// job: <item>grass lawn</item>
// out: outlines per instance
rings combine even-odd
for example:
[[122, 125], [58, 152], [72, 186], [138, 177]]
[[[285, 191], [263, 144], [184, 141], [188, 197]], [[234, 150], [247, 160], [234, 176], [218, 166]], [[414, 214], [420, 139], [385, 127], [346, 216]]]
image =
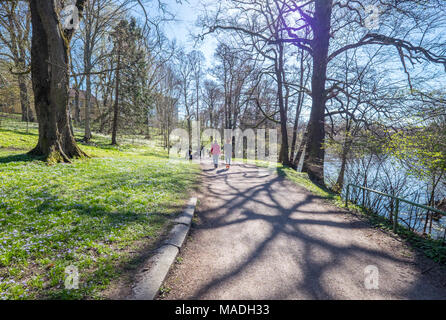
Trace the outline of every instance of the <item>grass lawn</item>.
[[[188, 192], [197, 183], [199, 168], [195, 165], [181, 162], [173, 165], [168, 162], [166, 153], [152, 142], [124, 143], [119, 147], [108, 146], [109, 138], [95, 135], [92, 146], [81, 146], [92, 158], [85, 160], [77, 160], [70, 164], [60, 164], [49, 166], [45, 163], [25, 155], [37, 142], [37, 128], [32, 124], [27, 134], [25, 125], [17, 121], [2, 118], [0, 125], [0, 299], [70, 299], [101, 298], [101, 291], [126, 268], [149, 243], [154, 244], [168, 230], [170, 218], [181, 209], [188, 197]], [[79, 269], [79, 290], [64, 290], [65, 268], [71, 265]]]

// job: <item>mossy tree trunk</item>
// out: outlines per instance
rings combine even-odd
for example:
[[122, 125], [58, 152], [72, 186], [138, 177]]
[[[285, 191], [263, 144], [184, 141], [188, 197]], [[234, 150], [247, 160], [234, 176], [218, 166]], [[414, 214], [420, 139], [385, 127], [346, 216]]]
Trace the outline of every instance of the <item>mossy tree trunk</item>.
[[[32, 37], [31, 64], [32, 80], [34, 92], [36, 113], [39, 126], [39, 139], [36, 147], [29, 153], [34, 155], [43, 156], [48, 162], [69, 162], [73, 158], [87, 155], [79, 148], [70, 129], [68, 112], [69, 94], [69, 57], [70, 43], [74, 30], [63, 30], [62, 25], [59, 20], [59, 12], [61, 8], [60, 0], [30, 0], [30, 7], [32, 22]], [[85, 1], [77, 0], [76, 5], [81, 13]]]

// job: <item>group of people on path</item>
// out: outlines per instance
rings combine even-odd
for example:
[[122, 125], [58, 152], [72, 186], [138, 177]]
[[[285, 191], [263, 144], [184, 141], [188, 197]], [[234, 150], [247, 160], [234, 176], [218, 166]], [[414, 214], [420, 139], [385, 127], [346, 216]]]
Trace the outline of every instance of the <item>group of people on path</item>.
[[[214, 164], [214, 168], [218, 168], [218, 164], [221, 153], [221, 149], [219, 144], [218, 144], [217, 140], [216, 140], [212, 143], [210, 152], [212, 156]], [[232, 154], [232, 147], [231, 140], [227, 139], [225, 144], [223, 148], [225, 157], [226, 168], [229, 169], [231, 164]]]
[[[219, 159], [222, 152], [221, 153], [221, 148], [216, 139], [214, 141], [211, 145], [210, 153], [213, 159], [214, 167], [214, 168], [218, 168]], [[232, 148], [231, 139], [227, 139], [225, 144], [223, 148], [225, 159], [226, 168], [229, 169], [231, 164], [232, 156]], [[192, 161], [193, 157], [191, 148], [190, 147], [187, 153], [186, 158]], [[204, 151], [204, 147], [201, 147], [200, 154], [200, 159]]]

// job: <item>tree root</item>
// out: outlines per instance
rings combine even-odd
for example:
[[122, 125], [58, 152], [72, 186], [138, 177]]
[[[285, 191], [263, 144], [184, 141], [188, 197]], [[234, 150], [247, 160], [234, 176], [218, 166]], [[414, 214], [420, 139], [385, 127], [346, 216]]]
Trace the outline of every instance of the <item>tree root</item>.
[[71, 159], [80, 159], [89, 158], [89, 156], [76, 145], [71, 146], [71, 148], [67, 148], [70, 150], [64, 152], [60, 146], [60, 143], [52, 146], [46, 150], [44, 152], [38, 144], [35, 148], [28, 152], [28, 155], [37, 156], [42, 157], [44, 161], [51, 165], [59, 163], [72, 163]]

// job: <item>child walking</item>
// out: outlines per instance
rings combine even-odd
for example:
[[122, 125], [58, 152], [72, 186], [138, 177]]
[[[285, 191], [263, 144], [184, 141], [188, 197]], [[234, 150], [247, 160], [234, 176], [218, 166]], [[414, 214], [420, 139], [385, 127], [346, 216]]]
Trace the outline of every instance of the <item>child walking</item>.
[[218, 168], [218, 163], [221, 152], [220, 146], [219, 145], [217, 141], [215, 140], [211, 147], [211, 152], [213, 159], [214, 164], [214, 168]]

